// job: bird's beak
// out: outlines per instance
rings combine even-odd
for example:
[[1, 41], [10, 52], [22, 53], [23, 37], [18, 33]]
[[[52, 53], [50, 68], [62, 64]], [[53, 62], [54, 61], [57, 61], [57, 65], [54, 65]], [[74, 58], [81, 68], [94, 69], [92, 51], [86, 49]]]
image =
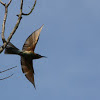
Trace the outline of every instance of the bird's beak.
[[42, 56], [44, 58], [48, 58], [46, 56]]

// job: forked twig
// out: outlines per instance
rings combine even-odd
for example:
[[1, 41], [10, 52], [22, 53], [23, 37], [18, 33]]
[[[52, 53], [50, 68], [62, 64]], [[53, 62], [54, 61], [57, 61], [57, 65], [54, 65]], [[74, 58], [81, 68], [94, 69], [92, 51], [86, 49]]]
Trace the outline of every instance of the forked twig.
[[4, 3], [0, 0], [0, 3], [4, 6], [9, 6], [12, 1], [12, 0], [9, 1], [8, 4]]
[[[22, 18], [22, 14], [23, 4], [23, 0], [21, 0], [20, 13], [18, 17], [17, 23], [16, 24], [14, 28], [10, 34], [6, 42], [4, 35], [5, 29], [5, 24], [7, 17], [7, 11], [5, 11], [4, 21], [3, 21], [2, 34], [2, 40], [4, 44], [3, 45], [2, 47], [1, 45], [0, 52], [1, 53], [10, 41], [10, 40], [16, 31], [19, 25]], [[5, 3], [5, 10], [8, 10], [8, 6], [9, 6], [12, 0], [10, 0], [10, 2], [6, 5]], [[0, 2], [1, 4], [3, 3], [1, 2]], [[2, 0], [0, 0], [0, 1], [1, 1]]]
[[8, 11], [8, 7], [10, 4], [12, 0], [9, 1], [8, 4], [3, 3], [1, 0], [0, 1], [0, 2], [4, 7], [5, 5], [5, 13], [3, 22], [2, 27], [2, 32], [1, 36], [2, 38], [3, 44], [0, 48], [0, 54], [2, 52], [10, 41], [12, 37], [16, 31], [19, 25], [22, 18], [22, 15], [26, 15], [26, 16], [31, 14], [34, 9], [34, 8], [36, 4], [37, 0], [35, 0], [34, 4], [30, 12], [26, 14], [22, 12], [23, 6], [23, 0], [21, 0], [20, 10], [20, 14], [16, 16], [18, 16], [18, 19], [15, 26], [9, 36], [7, 40], [7, 42], [4, 35], [5, 29], [5, 25], [7, 17]]
[[8, 7], [10, 4], [12, 0], [10, 0], [8, 4], [3, 3], [1, 0], [0, 1], [0, 3], [5, 6], [5, 13], [3, 22], [2, 27], [2, 34], [1, 35], [3, 43], [6, 41], [4, 35], [5, 29], [6, 19], [7, 19]]

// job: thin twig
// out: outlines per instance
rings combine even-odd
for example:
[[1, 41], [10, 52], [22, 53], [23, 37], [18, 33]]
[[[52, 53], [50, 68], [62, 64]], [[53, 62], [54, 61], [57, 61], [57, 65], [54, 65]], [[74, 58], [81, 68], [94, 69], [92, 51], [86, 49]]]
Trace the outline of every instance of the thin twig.
[[9, 1], [7, 5], [5, 2], [5, 4], [0, 0], [0, 3], [5, 6], [5, 11], [4, 18], [2, 26], [2, 34], [1, 35], [3, 43], [6, 42], [4, 35], [5, 30], [5, 26], [7, 18], [8, 11], [8, 7], [10, 4], [12, 0]]
[[10, 76], [0, 79], [1, 80], [3, 80], [9, 78], [15, 74], [11, 74]]
[[3, 43], [6, 41], [4, 36], [5, 28], [6, 20], [7, 18], [8, 8], [9, 7], [5, 6], [5, 13], [3, 22], [2, 27], [2, 34], [1, 35]]
[[0, 0], [0, 2], [4, 7], [5, 5], [5, 3], [4, 3]]
[[[0, 71], [0, 73], [2, 73], [12, 69], [18, 67], [16, 66], [11, 68], [10, 68], [3, 71]], [[11, 77], [13, 74], [10, 75], [10, 76], [0, 79], [1, 80], [3, 80]]]
[[[10, 4], [12, 0], [9, 1], [7, 5], [5, 4], [7, 3], [4, 3], [0, 0], [0, 3], [5, 6], [5, 11], [4, 18], [2, 26], [2, 31], [1, 35], [3, 43], [5, 44], [6, 40], [4, 34], [5, 30], [5, 26], [7, 18], [8, 11], [8, 7]], [[2, 45], [0, 48], [0, 53], [3, 51], [4, 47]]]
[[30, 12], [28, 13], [22, 13], [22, 15], [26, 15], [26, 16], [31, 14], [35, 7], [37, 0], [35, 0], [34, 4]]
[[0, 71], [0, 73], [2, 73], [12, 69], [18, 67], [16, 66], [11, 68], [10, 68], [3, 71]]
[[10, 0], [7, 5], [8, 7], [12, 1], [13, 0]]

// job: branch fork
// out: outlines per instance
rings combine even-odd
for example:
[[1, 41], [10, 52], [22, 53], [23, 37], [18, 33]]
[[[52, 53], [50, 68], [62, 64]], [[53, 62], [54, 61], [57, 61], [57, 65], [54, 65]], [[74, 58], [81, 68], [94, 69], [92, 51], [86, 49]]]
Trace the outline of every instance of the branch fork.
[[34, 4], [32, 8], [29, 13], [23, 13], [23, 0], [21, 0], [20, 10], [20, 14], [16, 15], [18, 16], [18, 19], [15, 26], [9, 36], [7, 40], [6, 40], [4, 35], [5, 31], [5, 26], [8, 13], [8, 8], [12, 1], [12, 0], [9, 1], [8, 4], [4, 3], [0, 0], [0, 3], [5, 7], [5, 11], [4, 18], [2, 26], [2, 31], [1, 35], [3, 43], [3, 46], [0, 47], [0, 53], [2, 53], [4, 49], [5, 49], [7, 45], [10, 41], [12, 37], [16, 31], [19, 26], [20, 23], [22, 18], [22, 15], [26, 16], [30, 15], [33, 11], [35, 7], [37, 0], [35, 0]]

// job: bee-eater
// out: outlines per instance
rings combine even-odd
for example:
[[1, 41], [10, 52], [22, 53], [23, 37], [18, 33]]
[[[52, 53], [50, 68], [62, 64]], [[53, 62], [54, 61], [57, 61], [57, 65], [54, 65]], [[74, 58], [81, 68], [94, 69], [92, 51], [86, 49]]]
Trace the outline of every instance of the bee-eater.
[[46, 56], [42, 56], [40, 55], [35, 53], [34, 51], [39, 38], [40, 33], [43, 27], [43, 24], [39, 29], [33, 32], [26, 40], [23, 46], [22, 50], [20, 50], [13, 45], [13, 44], [9, 42], [6, 48], [5, 49], [5, 54], [16, 54], [20, 56], [21, 56], [21, 65], [22, 71], [25, 75], [26, 77], [34, 86], [35, 88], [34, 73], [33, 63], [32, 60], [34, 59], [38, 59]]

